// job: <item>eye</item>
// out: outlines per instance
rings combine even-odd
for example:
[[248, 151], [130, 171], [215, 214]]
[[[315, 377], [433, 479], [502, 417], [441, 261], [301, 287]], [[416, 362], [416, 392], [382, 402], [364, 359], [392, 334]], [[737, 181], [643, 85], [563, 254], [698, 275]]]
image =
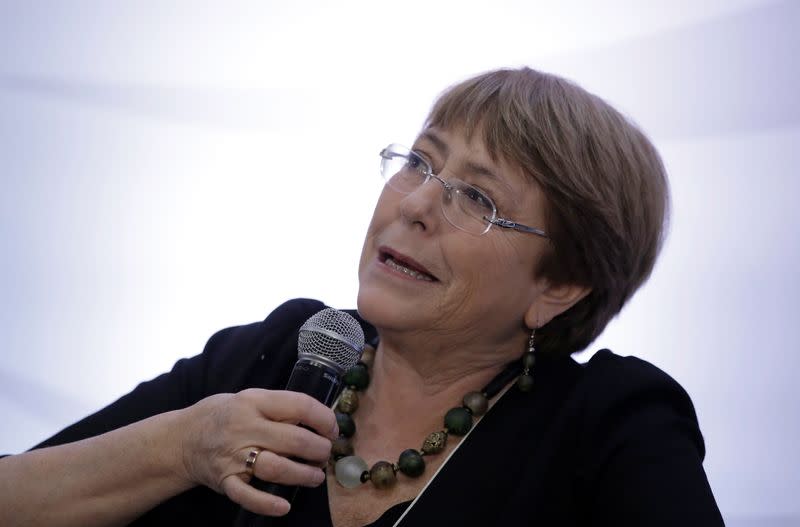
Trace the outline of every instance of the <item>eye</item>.
[[465, 186], [464, 188], [460, 189], [462, 194], [469, 200], [474, 204], [484, 208], [491, 209], [492, 205], [490, 198], [480, 190], [474, 187], [470, 186]]
[[411, 169], [419, 172], [424, 173], [427, 171], [427, 167], [424, 161], [418, 156], [412, 153], [407, 157], [406, 166]]
[[428, 160], [431, 158], [423, 152], [418, 150], [412, 150], [409, 156], [409, 165], [417, 169], [421, 172], [427, 173], [430, 170], [432, 170], [432, 163]]

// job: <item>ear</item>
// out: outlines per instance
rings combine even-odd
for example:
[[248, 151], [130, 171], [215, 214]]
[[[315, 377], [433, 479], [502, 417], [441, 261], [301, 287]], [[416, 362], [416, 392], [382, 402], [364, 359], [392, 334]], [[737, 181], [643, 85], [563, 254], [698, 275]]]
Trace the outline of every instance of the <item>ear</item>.
[[544, 290], [538, 296], [525, 313], [525, 324], [531, 329], [542, 327], [555, 317], [567, 310], [589, 294], [592, 288], [585, 286], [570, 284], [563, 285], [547, 285]]

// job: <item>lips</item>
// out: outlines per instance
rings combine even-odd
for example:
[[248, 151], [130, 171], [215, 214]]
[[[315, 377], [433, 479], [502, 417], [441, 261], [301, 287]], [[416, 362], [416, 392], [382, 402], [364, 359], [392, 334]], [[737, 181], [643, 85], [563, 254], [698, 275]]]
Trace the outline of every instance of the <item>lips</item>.
[[438, 281], [438, 279], [424, 266], [410, 257], [386, 247], [379, 247], [379, 260], [386, 265], [397, 271], [402, 272], [413, 278], [428, 281]]

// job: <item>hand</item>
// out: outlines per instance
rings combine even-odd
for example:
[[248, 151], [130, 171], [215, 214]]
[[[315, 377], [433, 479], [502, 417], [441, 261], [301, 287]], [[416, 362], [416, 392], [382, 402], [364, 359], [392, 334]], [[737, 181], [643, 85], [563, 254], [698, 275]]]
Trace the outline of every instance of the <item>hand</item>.
[[[289, 503], [284, 499], [256, 489], [248, 484], [251, 477], [245, 470], [245, 462], [250, 451], [254, 448], [262, 449], [253, 468], [255, 476], [264, 481], [288, 485], [317, 486], [325, 480], [325, 473], [319, 468], [329, 459], [332, 442], [338, 435], [338, 428], [333, 411], [306, 394], [287, 391], [272, 391], [260, 389], [248, 389], [236, 394], [220, 394], [211, 396], [186, 409], [183, 430], [179, 430], [182, 459], [186, 477], [195, 484], [202, 484], [226, 495], [235, 502], [255, 513], [272, 516], [285, 515], [289, 510]], [[312, 464], [294, 461], [290, 457], [305, 460]], [[319, 433], [297, 426], [301, 423]]]

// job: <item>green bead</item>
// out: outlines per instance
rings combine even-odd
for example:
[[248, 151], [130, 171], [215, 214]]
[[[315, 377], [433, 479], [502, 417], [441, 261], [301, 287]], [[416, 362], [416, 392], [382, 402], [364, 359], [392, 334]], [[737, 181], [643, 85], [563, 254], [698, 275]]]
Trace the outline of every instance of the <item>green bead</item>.
[[517, 381], [517, 386], [521, 392], [530, 392], [533, 388], [534, 383], [532, 375], [521, 375]]
[[355, 433], [356, 429], [355, 423], [351, 416], [348, 414], [340, 412], [335, 412], [337, 422], [339, 429], [340, 434], [345, 437], [348, 438], [352, 437]]
[[524, 353], [522, 362], [523, 368], [528, 369], [528, 370], [532, 369], [535, 363], [535, 353]]
[[400, 454], [398, 463], [399, 469], [402, 473], [410, 477], [418, 477], [425, 471], [425, 462], [423, 456], [417, 451], [413, 449], [407, 449]]
[[475, 416], [482, 416], [488, 409], [488, 400], [482, 392], [473, 391], [466, 394], [461, 403]]
[[370, 480], [377, 489], [386, 489], [394, 485], [396, 481], [396, 476], [394, 467], [391, 463], [384, 461], [379, 461], [373, 465], [369, 473]]
[[457, 407], [449, 410], [445, 416], [444, 421], [445, 428], [452, 434], [462, 436], [466, 434], [472, 427], [472, 416], [466, 408], [462, 407]]
[[364, 364], [356, 364], [345, 373], [342, 379], [344, 386], [350, 386], [357, 390], [364, 390], [369, 384], [369, 374], [367, 368]]

